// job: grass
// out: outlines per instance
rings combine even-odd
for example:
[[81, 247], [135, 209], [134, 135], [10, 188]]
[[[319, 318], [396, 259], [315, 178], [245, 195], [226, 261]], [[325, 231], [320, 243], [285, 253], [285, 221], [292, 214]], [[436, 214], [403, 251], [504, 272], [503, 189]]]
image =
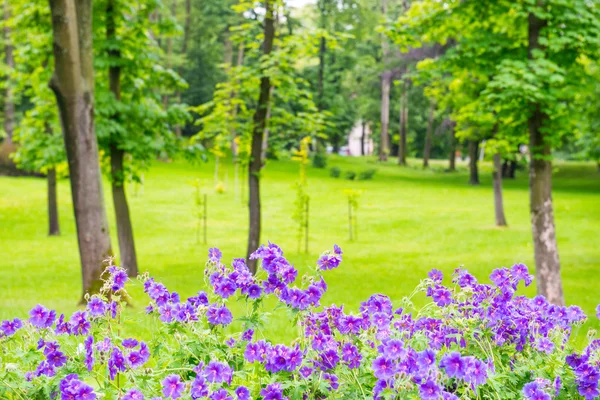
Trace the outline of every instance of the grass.
[[[533, 253], [528, 211], [528, 186], [526, 172], [519, 172], [517, 179], [504, 181], [505, 212], [510, 227], [501, 229], [494, 227], [493, 200], [489, 165], [482, 165], [480, 187], [468, 186], [464, 165], [458, 173], [443, 173], [442, 161], [426, 172], [417, 167], [419, 160], [411, 160], [414, 167], [400, 168], [393, 162], [383, 165], [370, 158], [355, 159], [336, 157], [329, 159], [329, 166], [339, 166], [343, 177], [336, 179], [329, 176], [329, 170], [308, 169], [310, 204], [310, 254], [298, 253], [295, 229], [291, 220], [295, 191], [291, 188], [298, 176], [298, 165], [291, 161], [269, 162], [263, 174], [263, 242], [270, 240], [280, 245], [290, 260], [301, 270], [313, 266], [320, 252], [338, 243], [345, 252], [342, 267], [328, 274], [329, 290], [323, 303], [345, 304], [348, 309], [355, 310], [362, 301], [375, 292], [387, 294], [396, 300], [409, 293], [431, 268], [441, 269], [447, 275], [462, 264], [484, 281], [492, 269], [521, 262], [533, 267]], [[129, 187], [129, 200], [133, 220], [140, 271], [147, 271], [183, 296], [191, 295], [203, 287], [203, 269], [208, 247], [220, 247], [226, 260], [245, 255], [247, 236], [247, 208], [234, 194], [232, 165], [220, 164], [221, 178], [228, 190], [222, 194], [215, 193], [213, 181], [214, 167], [211, 163], [193, 166], [183, 162], [157, 163], [146, 173], [143, 193]], [[74, 310], [80, 295], [81, 278], [68, 180], [58, 182], [61, 237], [46, 236], [46, 189], [44, 179], [0, 177], [0, 272], [0, 318], [25, 315], [36, 302], [66, 312]], [[600, 299], [598, 273], [600, 265], [600, 177], [591, 163], [563, 163], [556, 166], [553, 192], [558, 241], [567, 303], [581, 305], [590, 316]], [[208, 197], [208, 244], [197, 244], [194, 211], [194, 179], [203, 180]], [[358, 241], [348, 242], [347, 200], [343, 189], [362, 189], [358, 214]], [[362, 171], [377, 168], [374, 180], [350, 181], [343, 179], [345, 171]], [[109, 184], [104, 184], [114, 248], [117, 244]], [[290, 323], [274, 316], [270, 325], [277, 335], [284, 335]], [[134, 294], [140, 309], [145, 301], [136, 289]], [[535, 294], [531, 287], [526, 294]]]

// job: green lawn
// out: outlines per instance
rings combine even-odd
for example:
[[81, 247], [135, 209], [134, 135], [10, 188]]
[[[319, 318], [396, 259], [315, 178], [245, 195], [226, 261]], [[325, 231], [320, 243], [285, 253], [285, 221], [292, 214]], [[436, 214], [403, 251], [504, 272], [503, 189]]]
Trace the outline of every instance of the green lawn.
[[[298, 165], [291, 161], [269, 162], [262, 176], [263, 241], [271, 240], [281, 246], [290, 260], [301, 269], [314, 265], [319, 253], [337, 243], [345, 250], [342, 267], [328, 274], [329, 291], [323, 303], [345, 304], [352, 310], [372, 293], [379, 292], [397, 299], [407, 294], [430, 269], [437, 268], [448, 274], [461, 264], [485, 281], [493, 268], [523, 262], [533, 268], [533, 253], [528, 212], [528, 189], [526, 172], [519, 172], [517, 180], [504, 182], [505, 209], [509, 227], [501, 230], [494, 225], [490, 166], [482, 165], [480, 187], [468, 186], [466, 170], [450, 174], [442, 172], [442, 164], [434, 163], [434, 171], [424, 171], [417, 167], [419, 160], [412, 160], [415, 168], [399, 168], [393, 161], [383, 166], [372, 159], [354, 159], [335, 157], [328, 162], [344, 170], [378, 169], [372, 181], [352, 181], [330, 178], [328, 170], [309, 169], [309, 192], [311, 197], [310, 254], [299, 254], [292, 219], [295, 191], [291, 188], [298, 176]], [[128, 188], [140, 269], [147, 271], [183, 296], [191, 295], [203, 287], [203, 269], [208, 247], [218, 246], [227, 260], [245, 255], [247, 215], [246, 205], [234, 195], [232, 165], [220, 166], [221, 177], [228, 188], [224, 194], [215, 193], [213, 182], [214, 167], [211, 163], [193, 166], [183, 162], [157, 163], [145, 174], [143, 193]], [[0, 318], [23, 315], [38, 302], [61, 311], [73, 311], [80, 295], [80, 270], [68, 181], [59, 182], [61, 237], [46, 236], [46, 188], [44, 179], [0, 177]], [[581, 305], [589, 315], [600, 300], [598, 275], [600, 268], [600, 177], [593, 164], [557, 164], [554, 182], [554, 201], [558, 240], [567, 303]], [[204, 180], [209, 202], [208, 245], [197, 244], [193, 181], [197, 178]], [[360, 202], [358, 241], [348, 242], [347, 202], [343, 189], [363, 190]], [[117, 244], [109, 185], [104, 183], [114, 249]], [[287, 321], [273, 317], [271, 326], [276, 332], [287, 328]], [[136, 291], [134, 304], [141, 306], [145, 302]]]

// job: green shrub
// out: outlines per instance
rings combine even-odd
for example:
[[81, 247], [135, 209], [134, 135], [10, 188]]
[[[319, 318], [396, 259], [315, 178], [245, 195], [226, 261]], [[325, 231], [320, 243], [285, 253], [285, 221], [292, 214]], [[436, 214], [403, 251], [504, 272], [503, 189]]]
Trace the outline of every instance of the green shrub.
[[319, 168], [323, 169], [326, 168], [327, 164], [327, 156], [325, 152], [323, 151], [317, 151], [314, 156], [312, 162], [312, 166], [315, 168]]
[[330, 168], [330, 176], [334, 178], [339, 178], [341, 174], [341, 169], [338, 167], [334, 167]]
[[355, 180], [356, 176], [356, 172], [352, 171], [346, 171], [345, 175], [344, 173], [345, 179], [350, 180]]
[[369, 180], [373, 179], [374, 176], [377, 171], [376, 169], [369, 169], [367, 170], [361, 171], [358, 177], [359, 180]]

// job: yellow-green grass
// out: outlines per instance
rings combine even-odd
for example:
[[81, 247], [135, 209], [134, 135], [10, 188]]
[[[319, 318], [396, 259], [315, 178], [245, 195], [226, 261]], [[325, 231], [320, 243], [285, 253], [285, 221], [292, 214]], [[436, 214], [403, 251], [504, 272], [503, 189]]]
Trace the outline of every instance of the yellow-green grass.
[[[463, 164], [457, 173], [443, 173], [443, 162], [433, 162], [433, 170], [421, 170], [419, 160], [411, 160], [412, 167], [399, 167], [392, 161], [384, 165], [370, 158], [332, 157], [328, 165], [341, 167], [342, 178], [330, 178], [328, 170], [308, 169], [308, 192], [310, 196], [310, 254], [297, 252], [296, 228], [291, 218], [296, 193], [292, 186], [298, 178], [298, 164], [292, 161], [270, 161], [262, 174], [263, 242], [269, 240], [280, 245], [289, 259], [303, 271], [313, 266], [320, 252], [337, 243], [345, 251], [341, 268], [327, 273], [329, 290], [322, 303], [345, 304], [349, 310], [354, 310], [372, 293], [384, 293], [396, 300], [410, 293], [431, 268], [438, 268], [447, 275], [462, 264], [484, 282], [492, 269], [522, 262], [533, 268], [533, 252], [528, 210], [529, 195], [526, 171], [519, 172], [517, 179], [504, 181], [504, 201], [509, 228], [495, 228], [490, 167], [484, 163], [481, 168], [481, 186], [474, 187], [467, 184], [467, 172]], [[227, 189], [222, 195], [215, 192], [213, 162], [194, 166], [184, 162], [156, 163], [144, 175], [143, 190], [128, 188], [140, 270], [147, 271], [183, 296], [191, 295], [203, 287], [203, 269], [208, 247], [220, 247], [226, 261], [246, 255], [247, 208], [241, 198], [236, 199], [232, 165], [221, 162], [220, 179]], [[61, 237], [47, 237], [46, 188], [43, 178], [0, 178], [0, 319], [15, 316], [24, 317], [32, 306], [39, 302], [65, 313], [76, 309], [81, 290], [80, 268], [68, 180], [58, 182]], [[595, 324], [594, 309], [600, 297], [600, 176], [592, 163], [557, 163], [554, 178], [554, 206], [565, 295], [568, 303], [581, 305]], [[195, 189], [191, 183], [196, 179], [202, 180], [208, 196], [208, 244], [197, 243], [196, 236]], [[347, 200], [344, 189], [362, 190], [358, 213], [358, 241], [348, 241]], [[343, 179], [345, 170], [362, 171], [370, 168], [377, 168], [376, 176], [370, 181], [350, 181]], [[105, 195], [114, 249], [118, 250], [109, 183], [104, 182]], [[279, 337], [286, 337], [290, 322], [283, 318], [272, 318], [269, 326]], [[137, 288], [134, 293], [134, 308], [141, 310], [146, 300]], [[523, 292], [533, 296], [534, 287]]]

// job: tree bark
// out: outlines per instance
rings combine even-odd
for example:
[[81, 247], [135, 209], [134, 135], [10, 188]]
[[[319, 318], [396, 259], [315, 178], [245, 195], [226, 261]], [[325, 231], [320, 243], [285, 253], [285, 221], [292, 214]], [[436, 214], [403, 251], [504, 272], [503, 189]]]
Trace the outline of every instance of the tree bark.
[[[14, 128], [15, 110], [13, 90], [10, 78], [8, 76], [6, 84], [4, 104], [4, 130], [7, 136], [6, 136], [5, 140], [8, 144], [12, 144], [13, 138]], [[10, 18], [10, 8], [9, 3], [5, 0], [4, 3], [4, 29], [5, 59], [6, 65], [11, 71], [14, 67], [13, 48], [11, 41], [11, 32], [10, 25], [7, 23]]]
[[493, 182], [494, 200], [495, 212], [496, 226], [507, 226], [507, 224], [504, 212], [502, 187], [501, 158], [500, 154], [496, 153], [493, 157], [493, 164], [494, 168], [493, 175]]
[[[383, 66], [383, 71], [381, 75], [381, 133], [379, 157], [379, 161], [387, 161], [389, 152], [389, 118], [390, 96], [390, 92], [392, 77], [391, 71], [388, 71], [389, 46], [384, 34], [382, 40]], [[382, 0], [382, 15], [384, 19], [388, 11], [388, 0]]]
[[[268, 122], [271, 118], [272, 108], [272, 104], [273, 103], [269, 102], [267, 109], [266, 119], [267, 123], [265, 127], [262, 143], [261, 149], [261, 153], [262, 167], [265, 165], [267, 156], [268, 143], [270, 132], [268, 125]], [[270, 89], [269, 98], [272, 99], [273, 97], [274, 88], [272, 85]]]
[[53, 168], [49, 168], [47, 174], [48, 204], [48, 208], [49, 236], [59, 236], [60, 232], [58, 212], [57, 198], [56, 177], [56, 170]]
[[423, 167], [428, 169], [432, 142], [435, 106], [434, 101], [431, 101], [430, 105], [428, 125], [426, 135], [424, 147], [423, 160]]
[[365, 154], [365, 149], [366, 131], [366, 123], [363, 119], [361, 122], [362, 131], [361, 134], [361, 155], [364, 156]]
[[399, 165], [407, 165], [407, 145], [408, 123], [408, 84], [407, 80], [403, 85], [400, 100], [400, 131], [399, 148], [398, 161]]
[[389, 150], [389, 117], [390, 97], [391, 75], [388, 71], [384, 71], [381, 77], [381, 90], [382, 94], [381, 103], [381, 135], [380, 144], [379, 161], [387, 161]]
[[[235, 105], [232, 112], [232, 120], [234, 125], [232, 129], [231, 148], [232, 152], [232, 156], [234, 163], [237, 163], [238, 145], [236, 141], [237, 132], [235, 128], [235, 123], [239, 109], [239, 105]], [[240, 66], [243, 64], [245, 47], [243, 41], [238, 48], [237, 61], [236, 66]], [[236, 96], [232, 92], [232, 97]], [[236, 165], [236, 175], [237, 173], [237, 164]]]
[[100, 277], [104, 270], [104, 261], [112, 256], [112, 252], [107, 219], [104, 203], [96, 137], [94, 133], [94, 86], [92, 39], [91, 0], [49, 0], [52, 14], [55, 69], [50, 85], [56, 96], [60, 115], [68, 163], [82, 271], [83, 293], [96, 293], [102, 285]]
[[474, 185], [479, 185], [480, 181], [479, 180], [478, 167], [479, 145], [479, 141], [469, 140], [469, 165], [470, 175], [469, 184]]
[[[532, 104], [532, 112], [528, 120], [530, 157], [530, 209], [536, 268], [537, 292], [546, 297], [549, 302], [561, 306], [565, 305], [560, 270], [560, 264], [557, 245], [553, 212], [552, 195], [552, 180], [551, 145], [545, 136], [544, 129], [549, 119], [548, 115], [543, 111], [540, 104]], [[542, 48], [539, 39], [540, 33], [547, 25], [547, 21], [540, 19], [534, 13], [529, 13], [528, 20], [528, 58], [533, 60], [533, 51]]]
[[[253, 119], [253, 128], [251, 146], [251, 157], [248, 172], [249, 200], [249, 227], [247, 257], [248, 267], [252, 273], [256, 273], [257, 267], [257, 261], [250, 259], [250, 254], [258, 248], [260, 240], [261, 222], [260, 187], [260, 172], [262, 164], [261, 156], [263, 136], [267, 125], [267, 116], [268, 106], [270, 102], [271, 81], [267, 71], [262, 71], [260, 86], [260, 93], [257, 106]], [[263, 49], [263, 56], [267, 57], [271, 54], [275, 32], [272, 4], [273, 0], [265, 0], [265, 11]]]
[[449, 145], [449, 151], [448, 155], [449, 163], [448, 172], [452, 172], [456, 171], [456, 165], [455, 167], [456, 157], [456, 144], [454, 128], [454, 122], [450, 122], [448, 129]]
[[[111, 138], [110, 152], [111, 172], [112, 193], [115, 212], [120, 258], [120, 266], [125, 269], [130, 277], [136, 277], [138, 274], [138, 268], [132, 224], [126, 194], [123, 164], [125, 152], [118, 147], [118, 138]], [[116, 61], [121, 59], [121, 52], [117, 49], [110, 49], [109, 55], [112, 62], [109, 68], [109, 86], [112, 93], [118, 102], [121, 98], [121, 69], [119, 65]], [[108, 0], [106, 12], [106, 27], [107, 41], [116, 41], [116, 32], [115, 15], [117, 11], [115, 8], [115, 0]], [[111, 116], [117, 122], [121, 119], [117, 112]]]

